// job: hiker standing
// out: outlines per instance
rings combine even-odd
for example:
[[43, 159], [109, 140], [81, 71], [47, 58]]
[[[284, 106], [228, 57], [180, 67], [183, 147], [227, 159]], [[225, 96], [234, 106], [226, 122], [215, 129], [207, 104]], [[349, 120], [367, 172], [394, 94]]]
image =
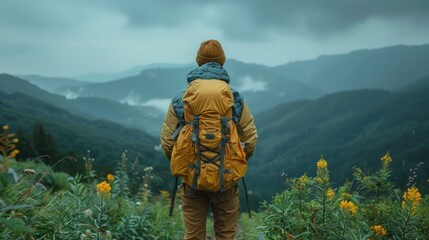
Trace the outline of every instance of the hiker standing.
[[209, 40], [202, 43], [198, 51], [196, 59], [199, 67], [187, 75], [188, 87], [173, 98], [163, 124], [161, 135], [161, 146], [170, 163], [171, 172], [176, 178], [181, 177], [183, 183], [181, 188], [183, 213], [185, 233], [184, 239], [206, 239], [206, 222], [209, 206], [213, 213], [216, 239], [234, 239], [236, 234], [239, 215], [239, 193], [237, 184], [238, 180], [243, 178], [247, 169], [247, 161], [253, 154], [257, 140], [257, 132], [252, 115], [246, 103], [238, 92], [230, 88], [229, 84], [230, 80], [229, 76], [223, 65], [226, 59], [221, 44], [215, 40]]

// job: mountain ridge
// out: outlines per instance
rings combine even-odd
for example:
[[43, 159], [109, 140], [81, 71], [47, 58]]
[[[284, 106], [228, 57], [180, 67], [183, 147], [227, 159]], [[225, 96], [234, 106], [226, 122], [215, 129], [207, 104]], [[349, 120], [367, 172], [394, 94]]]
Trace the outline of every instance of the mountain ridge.
[[[429, 43], [420, 45], [398, 45], [381, 48], [356, 50], [347, 53], [328, 55], [322, 55], [314, 59], [303, 61], [297, 61], [273, 67], [252, 63], [246, 63], [233, 59], [228, 59], [224, 67], [229, 72], [231, 79], [231, 86], [242, 93], [254, 113], [262, 112], [283, 102], [293, 101], [299, 99], [314, 99], [333, 92], [356, 89], [376, 89], [397, 90], [410, 84], [415, 80], [429, 75], [429, 70], [426, 66], [429, 61]], [[168, 101], [179, 91], [186, 88], [186, 74], [197, 65], [175, 68], [147, 68], [134, 75], [111, 80], [105, 83], [91, 83], [87, 85], [74, 87], [64, 86], [60, 91], [73, 93], [77, 96], [91, 96], [105, 98], [119, 102], [127, 102], [134, 105], [145, 105], [154, 100], [163, 102], [163, 104], [153, 106], [166, 110]]]
[[[1, 122], [10, 126], [12, 132], [20, 129], [27, 134], [31, 133], [33, 124], [41, 122], [49, 132], [53, 135], [62, 151], [72, 151], [76, 153], [81, 157], [86, 155], [87, 149], [91, 149], [93, 155], [96, 159], [96, 164], [106, 167], [113, 167], [123, 151], [128, 150], [132, 155], [142, 157], [142, 163], [151, 164], [158, 166], [163, 162], [155, 163], [161, 159], [160, 153], [153, 148], [157, 145], [157, 139], [141, 131], [127, 128], [115, 123], [104, 120], [99, 120], [89, 119], [75, 115], [63, 109], [40, 100], [20, 92], [10, 93], [6, 93], [0, 90], [0, 102]], [[116, 155], [117, 159], [111, 159]]]
[[[395, 92], [375, 89], [351, 90], [329, 94], [315, 100], [303, 100], [282, 104], [265, 112], [256, 115], [259, 137], [258, 148], [254, 156], [249, 162], [249, 185], [257, 189], [256, 193], [266, 199], [273, 194], [285, 188], [284, 181], [284, 176], [297, 177], [304, 173], [311, 175], [315, 174], [315, 164], [322, 153], [328, 161], [331, 176], [334, 182], [338, 182], [346, 178], [352, 179], [352, 170], [355, 165], [366, 170], [373, 170], [380, 164], [379, 159], [384, 153], [389, 152], [394, 160], [392, 166], [395, 181], [401, 185], [406, 183], [409, 174], [408, 169], [415, 167], [419, 162], [424, 161], [421, 156], [429, 155], [429, 140], [425, 138], [429, 133], [429, 110], [426, 105], [429, 100], [429, 88], [398, 91]], [[428, 178], [429, 166], [424, 164], [419, 171], [419, 182], [424, 182]]]
[[302, 81], [310, 85], [323, 90], [328, 93], [332, 92], [352, 89], [371, 88], [394, 90], [408, 85], [410, 80], [420, 79], [429, 75], [429, 70], [426, 63], [429, 62], [429, 44], [424, 44], [420, 45], [398, 45], [375, 49], [356, 50], [346, 54], [328, 55], [320, 56], [314, 60], [298, 61], [272, 68], [280, 74], [284, 74], [288, 73], [289, 77], [298, 81]]
[[51, 93], [41, 89], [35, 85], [26, 80], [18, 78], [12, 75], [4, 74], [0, 74], [0, 83], [3, 86], [2, 91], [9, 93], [21, 92], [25, 94], [67, 110], [73, 114], [95, 119], [104, 119], [134, 128], [149, 132], [153, 135], [159, 134], [160, 128], [160, 121], [162, 121], [164, 113], [152, 107], [147, 107], [141, 106], [137, 107], [119, 103], [111, 100], [99, 98], [89, 97], [73, 99], [68, 100], [63, 96]]

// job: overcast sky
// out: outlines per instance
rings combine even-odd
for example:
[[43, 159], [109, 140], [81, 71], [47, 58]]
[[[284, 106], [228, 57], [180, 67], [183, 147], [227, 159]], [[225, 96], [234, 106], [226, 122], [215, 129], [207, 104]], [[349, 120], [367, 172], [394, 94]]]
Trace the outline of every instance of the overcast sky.
[[36, 74], [71, 77], [92, 72], [113, 72], [125, 70], [137, 65], [156, 63], [185, 63], [194, 62], [196, 52], [201, 42], [208, 39], [218, 39], [223, 45], [227, 58], [233, 58], [245, 62], [258, 63], [270, 66], [280, 65], [291, 61], [311, 59], [323, 54], [345, 53], [353, 50], [365, 48], [376, 48], [400, 44], [415, 45], [429, 43], [429, 0], [298, 0], [294, 1], [280, 0], [265, 1], [259, 0], [222, 0], [216, 1], [190, 0], [40, 0], [0, 0], [0, 71], [15, 74]]

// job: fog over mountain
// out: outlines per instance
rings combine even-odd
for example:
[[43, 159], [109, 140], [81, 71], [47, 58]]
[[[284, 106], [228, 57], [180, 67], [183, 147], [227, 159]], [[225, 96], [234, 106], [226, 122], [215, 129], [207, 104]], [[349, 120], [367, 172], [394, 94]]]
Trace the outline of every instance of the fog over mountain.
[[173, 68], [183, 68], [190, 67], [193, 65], [191, 64], [179, 64], [159, 63], [155, 63], [153, 64], [148, 64], [144, 65], [136, 66], [124, 71], [118, 72], [106, 73], [91, 73], [83, 75], [75, 76], [74, 78], [81, 81], [92, 82], [106, 82], [131, 76], [136, 75], [137, 75], [142, 71], [148, 69], [156, 69], [160, 68], [164, 69]]
[[[294, 62], [276, 67], [272, 67], [229, 59], [225, 66], [231, 77], [231, 86], [241, 92], [253, 112], [259, 133], [259, 144], [249, 166], [248, 178], [251, 191], [256, 199], [268, 199], [277, 192], [284, 189], [283, 183], [285, 176], [297, 176], [303, 172], [314, 173], [314, 164], [322, 154], [329, 160], [333, 181], [338, 181], [351, 176], [353, 166], [358, 165], [365, 169], [374, 169], [380, 156], [388, 151], [397, 160], [391, 165], [395, 176], [393, 180], [403, 185], [408, 170], [425, 160], [420, 157], [428, 154], [429, 144], [427, 140], [429, 114], [428, 110], [429, 44], [411, 46], [400, 45], [376, 49], [365, 49], [342, 54], [321, 56], [312, 60]], [[40, 76], [20, 76], [26, 80], [7, 74], [0, 75], [4, 98], [18, 101], [21, 93], [67, 111], [71, 114], [97, 121], [105, 119], [139, 131], [150, 133], [152, 141], [157, 141], [166, 109], [174, 95], [187, 86], [186, 76], [195, 66], [144, 69], [140, 73], [111, 81], [94, 83], [61, 78], [48, 78]], [[422, 165], [420, 176], [427, 180], [427, 165]], [[169, 169], [166, 162], [161, 168]], [[51, 92], [40, 89], [36, 85], [43, 87]]]
[[8, 74], [0, 74], [0, 85], [3, 86], [0, 90], [8, 94], [18, 93], [22, 93], [31, 97], [60, 108], [80, 117], [84, 117], [89, 119], [106, 120], [121, 124], [121, 125], [142, 130], [153, 135], [159, 134], [160, 130], [160, 125], [164, 116], [164, 112], [150, 106], [132, 106], [120, 103], [112, 100], [94, 97], [82, 97], [70, 99], [60, 95], [43, 90], [27, 81]]
[[[229, 73], [231, 77], [231, 86], [240, 91], [255, 113], [266, 110], [278, 104], [299, 99], [313, 99], [327, 93], [345, 90], [369, 88], [393, 90], [406, 86], [415, 80], [429, 75], [429, 69], [426, 64], [429, 60], [429, 44], [416, 46], [406, 46], [402, 45], [370, 50], [366, 49], [335, 55], [324, 55], [313, 60], [299, 61], [275, 67], [246, 63], [232, 59], [228, 59], [224, 67]], [[196, 64], [183, 67], [161, 68], [157, 67], [143, 70], [138, 74], [106, 82], [90, 83], [69, 82], [58, 78], [53, 92], [72, 98], [83, 97], [99, 97], [134, 106], [148, 106], [155, 107], [165, 112], [171, 98], [179, 91], [186, 88], [186, 74], [197, 66]], [[38, 81], [32, 77], [23, 77], [42, 87]]]
[[258, 130], [259, 138], [258, 148], [249, 167], [249, 185], [254, 186], [255, 193], [267, 199], [275, 193], [287, 188], [284, 182], [285, 178], [298, 177], [305, 173], [309, 176], [315, 176], [316, 163], [322, 155], [326, 158], [329, 164], [331, 182], [338, 183], [346, 179], [353, 179], [353, 167], [359, 167], [367, 171], [374, 171], [380, 167], [380, 157], [388, 151], [394, 159], [392, 163], [392, 179], [400, 186], [406, 186], [411, 169], [419, 165], [423, 165], [416, 170], [416, 177], [413, 181], [419, 184], [424, 185], [429, 176], [429, 165], [426, 157], [429, 153], [429, 109], [427, 105], [429, 101], [429, 74], [428, 77], [416, 80], [410, 85], [394, 92], [374, 89], [352, 90], [329, 94], [315, 100], [303, 100], [282, 104], [254, 116], [259, 126]]

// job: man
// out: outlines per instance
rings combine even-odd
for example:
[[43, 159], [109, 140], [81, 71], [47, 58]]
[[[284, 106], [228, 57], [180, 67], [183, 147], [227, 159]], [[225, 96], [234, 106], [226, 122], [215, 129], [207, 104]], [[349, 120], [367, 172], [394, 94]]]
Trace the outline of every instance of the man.
[[202, 43], [198, 51], [196, 59], [199, 67], [188, 74], [188, 88], [173, 98], [163, 124], [161, 135], [161, 146], [170, 163], [172, 175], [181, 177], [183, 181], [182, 190], [182, 207], [185, 231], [184, 239], [206, 239], [206, 218], [210, 207], [214, 216], [214, 227], [217, 240], [235, 238], [239, 213], [239, 192], [237, 188], [237, 181], [244, 176], [247, 168], [247, 161], [253, 154], [257, 140], [257, 132], [251, 112], [239, 93], [229, 87], [229, 75], [223, 67], [226, 59], [221, 44], [215, 40], [209, 40]]

